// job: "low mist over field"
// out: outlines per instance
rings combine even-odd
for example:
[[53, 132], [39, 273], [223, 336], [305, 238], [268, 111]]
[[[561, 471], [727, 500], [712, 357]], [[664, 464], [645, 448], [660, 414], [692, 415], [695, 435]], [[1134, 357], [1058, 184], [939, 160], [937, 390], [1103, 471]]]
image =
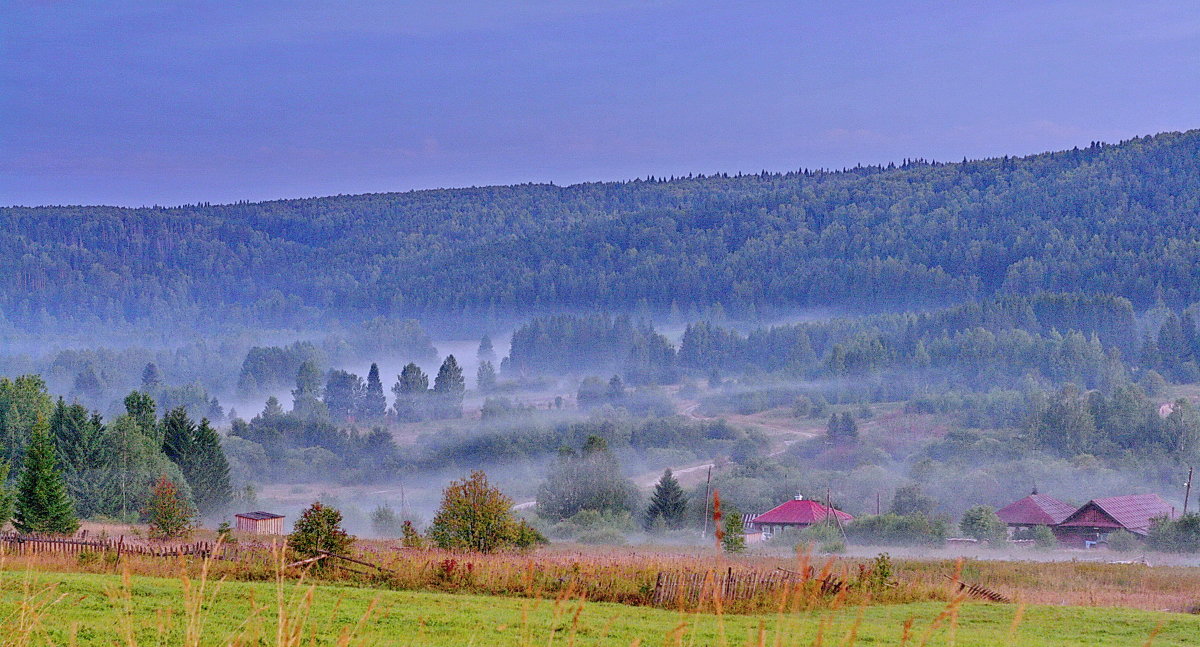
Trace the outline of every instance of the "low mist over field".
[[[1200, 603], [1200, 493], [1191, 492], [1200, 446], [1200, 24], [1192, 4], [824, 5], [774, 1], [738, 8], [710, 3], [409, 3], [89, 4], [15, 0], [0, 12], [0, 430], [0, 618], [14, 619], [13, 645], [137, 643], [155, 633], [160, 644], [340, 643], [525, 644], [545, 638], [500, 597], [554, 600], [545, 635], [573, 644], [825, 644], [827, 636], [885, 644], [1047, 644], [1189, 644]], [[349, 601], [350, 619], [326, 585], [383, 589], [403, 613]], [[759, 616], [758, 634], [726, 634], [725, 614]], [[209, 576], [248, 595], [250, 607], [217, 601]], [[589, 602], [612, 606], [609, 625], [594, 625]], [[291, 602], [284, 582], [317, 586]], [[661, 612], [687, 612], [660, 636]], [[276, 610], [254, 601], [274, 581]]]

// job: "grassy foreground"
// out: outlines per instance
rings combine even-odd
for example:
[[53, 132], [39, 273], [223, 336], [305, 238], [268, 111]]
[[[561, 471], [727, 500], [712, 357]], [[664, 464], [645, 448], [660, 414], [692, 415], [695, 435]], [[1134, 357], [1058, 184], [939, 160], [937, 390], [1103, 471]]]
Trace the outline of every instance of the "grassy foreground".
[[1020, 646], [1193, 645], [1200, 643], [1200, 617], [1125, 609], [1035, 606], [1026, 608], [1013, 633], [1018, 606], [970, 603], [960, 606], [955, 623], [943, 615], [947, 605], [931, 602], [792, 614], [755, 616], [692, 614], [607, 603], [526, 599], [442, 593], [383, 591], [334, 586], [300, 587], [293, 583], [208, 582], [202, 594], [199, 581], [136, 576], [124, 580], [119, 575], [0, 571], [0, 645], [228, 645], [362, 644], [367, 645], [634, 645], [812, 645], [820, 632], [825, 645], [897, 645]]

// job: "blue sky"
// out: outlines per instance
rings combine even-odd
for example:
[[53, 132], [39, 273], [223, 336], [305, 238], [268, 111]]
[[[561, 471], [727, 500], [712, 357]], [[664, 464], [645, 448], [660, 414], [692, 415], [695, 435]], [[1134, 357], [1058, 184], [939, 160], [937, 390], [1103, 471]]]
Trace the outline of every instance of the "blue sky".
[[7, 0], [0, 8], [0, 204], [169, 204], [247, 200], [519, 182], [569, 183], [657, 175], [834, 167], [921, 157], [945, 160], [1037, 152], [1200, 126], [1200, 3], [1190, 2], [724, 2], [245, 2], [112, 2]]

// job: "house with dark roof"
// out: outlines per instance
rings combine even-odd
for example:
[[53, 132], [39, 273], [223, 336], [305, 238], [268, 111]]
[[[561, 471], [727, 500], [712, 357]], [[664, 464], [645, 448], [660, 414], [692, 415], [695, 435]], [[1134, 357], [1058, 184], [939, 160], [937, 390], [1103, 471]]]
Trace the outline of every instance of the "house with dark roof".
[[798, 495], [795, 499], [786, 502], [764, 513], [754, 516], [747, 528], [747, 532], [761, 532], [764, 540], [787, 528], [802, 528], [825, 522], [846, 523], [853, 520], [853, 516], [849, 514]]
[[1054, 526], [1062, 522], [1075, 511], [1076, 507], [1061, 501], [1049, 495], [1038, 493], [1036, 489], [1031, 494], [998, 510], [996, 515], [1007, 525], [1010, 536], [1017, 530], [1027, 529], [1042, 525], [1049, 526]]
[[1058, 524], [1054, 525], [1052, 529], [1061, 542], [1070, 546], [1086, 548], [1106, 541], [1110, 534], [1122, 529], [1141, 537], [1147, 535], [1156, 518], [1175, 519], [1175, 509], [1156, 494], [1141, 494], [1093, 499], [1079, 508]]

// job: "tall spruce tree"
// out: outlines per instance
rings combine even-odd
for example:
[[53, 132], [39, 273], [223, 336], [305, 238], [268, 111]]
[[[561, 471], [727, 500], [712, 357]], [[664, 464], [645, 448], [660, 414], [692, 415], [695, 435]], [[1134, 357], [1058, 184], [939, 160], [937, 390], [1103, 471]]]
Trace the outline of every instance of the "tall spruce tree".
[[481, 339], [477, 351], [477, 358], [481, 361], [494, 361], [496, 357], [492, 341], [489, 336], [485, 334]]
[[392, 389], [395, 399], [393, 407], [396, 416], [399, 420], [409, 422], [421, 421], [425, 416], [426, 403], [429, 387], [429, 378], [415, 363], [409, 363], [403, 369]]
[[178, 466], [191, 492], [197, 511], [204, 516], [214, 515], [224, 510], [232, 498], [232, 490], [229, 479], [229, 465], [220, 444], [220, 438], [207, 419], [202, 419], [198, 426], [188, 417], [185, 409], [181, 406], [169, 412], [162, 422], [165, 437], [163, 450], [167, 457]]
[[202, 419], [196, 430], [193, 443], [194, 457], [191, 473], [185, 475], [192, 490], [194, 501], [201, 515], [208, 516], [219, 514], [227, 508], [233, 499], [229, 464], [221, 445], [219, 434], [211, 425], [207, 419]]
[[387, 400], [383, 390], [379, 369], [376, 363], [372, 363], [368, 374], [365, 391], [360, 404], [359, 417], [364, 420], [371, 421], [381, 420], [386, 414], [387, 408]]
[[189, 417], [184, 407], [177, 407], [166, 414], [161, 423], [164, 438], [163, 443], [163, 451], [168, 458], [180, 466], [186, 476], [188, 470], [184, 465], [190, 461], [194, 451], [195, 424]]
[[74, 506], [56, 461], [54, 443], [50, 436], [48, 420], [40, 416], [35, 423], [23, 463], [23, 468], [18, 484], [13, 524], [20, 532], [29, 533], [72, 534], [78, 529], [79, 523], [75, 515]]
[[687, 504], [685, 494], [682, 488], [674, 477], [671, 470], [667, 469], [657, 483], [646, 513], [646, 529], [653, 529], [661, 525], [666, 528], [671, 529], [679, 528], [683, 523], [685, 517]]
[[56, 448], [56, 454], [69, 494], [74, 502], [77, 515], [85, 518], [98, 513], [106, 498], [111, 495], [115, 477], [111, 468], [111, 455], [103, 439], [104, 426], [100, 414], [90, 414], [86, 408], [78, 403], [67, 405], [60, 397], [50, 418], [50, 432]]
[[439, 418], [457, 418], [462, 417], [462, 405], [466, 384], [462, 371], [453, 355], [448, 355], [441, 366], [434, 382], [434, 390]]

